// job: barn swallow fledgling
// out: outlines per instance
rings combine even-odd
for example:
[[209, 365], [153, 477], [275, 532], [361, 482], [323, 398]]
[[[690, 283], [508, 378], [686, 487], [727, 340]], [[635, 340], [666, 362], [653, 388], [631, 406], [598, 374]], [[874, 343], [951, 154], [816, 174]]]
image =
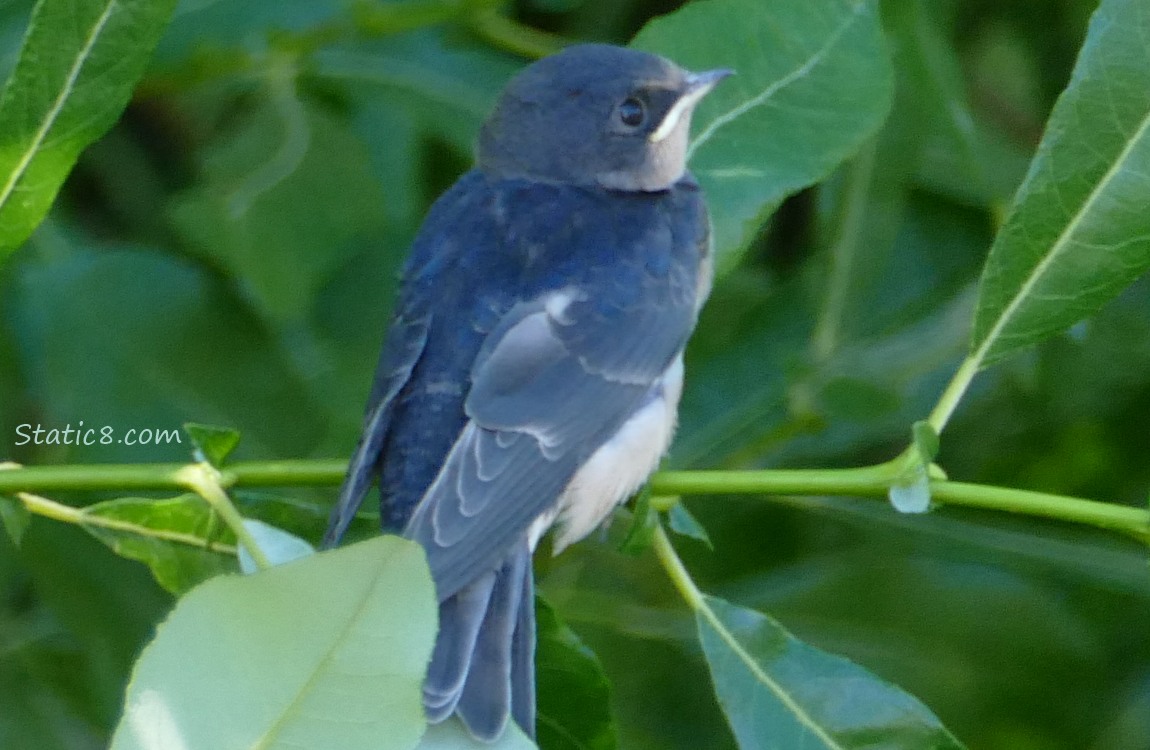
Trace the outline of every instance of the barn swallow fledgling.
[[440, 629], [424, 688], [424, 707], [432, 723], [456, 713], [475, 737], [492, 741], [504, 731], [509, 715], [532, 737], [535, 721], [533, 551], [542, 534], [555, 524], [555, 552], [590, 533], [653, 472], [672, 439], [683, 378], [683, 350], [711, 284], [709, 221], [701, 191], [686, 167], [689, 124], [695, 104], [731, 71], [688, 72], [661, 57], [621, 47], [589, 44], [571, 47], [527, 67], [508, 84], [480, 133], [476, 165], [435, 202], [413, 244], [367, 408], [365, 424], [325, 537], [328, 546], [338, 541], [373, 481], [380, 482], [383, 527], [423, 544], [438, 592]]

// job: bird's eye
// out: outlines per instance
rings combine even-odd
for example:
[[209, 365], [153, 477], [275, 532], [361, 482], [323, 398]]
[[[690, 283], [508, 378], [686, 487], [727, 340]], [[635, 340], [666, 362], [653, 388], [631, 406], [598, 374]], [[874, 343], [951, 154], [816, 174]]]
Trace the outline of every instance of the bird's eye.
[[618, 110], [619, 117], [622, 123], [630, 128], [634, 128], [638, 127], [644, 123], [646, 114], [643, 102], [634, 97], [629, 97], [620, 104]]

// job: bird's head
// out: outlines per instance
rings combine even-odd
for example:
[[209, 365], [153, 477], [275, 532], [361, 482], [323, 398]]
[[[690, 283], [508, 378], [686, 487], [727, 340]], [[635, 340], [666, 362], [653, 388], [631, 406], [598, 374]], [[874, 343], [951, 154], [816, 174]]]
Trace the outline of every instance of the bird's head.
[[662, 191], [677, 182], [685, 172], [689, 128], [692, 111], [703, 96], [732, 71], [722, 69], [693, 74], [661, 57], [632, 49], [598, 44], [581, 44], [535, 62], [510, 81], [482, 129], [478, 146], [478, 165], [487, 173], [569, 184], [601, 186], [610, 189], [632, 191]]

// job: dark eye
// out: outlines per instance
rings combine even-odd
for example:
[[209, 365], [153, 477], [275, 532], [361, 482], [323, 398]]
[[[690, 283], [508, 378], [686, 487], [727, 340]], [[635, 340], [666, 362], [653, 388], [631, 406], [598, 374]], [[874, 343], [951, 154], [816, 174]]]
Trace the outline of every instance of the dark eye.
[[625, 125], [632, 128], [642, 125], [645, 120], [645, 107], [642, 101], [634, 97], [629, 97], [620, 104], [618, 110], [620, 120]]

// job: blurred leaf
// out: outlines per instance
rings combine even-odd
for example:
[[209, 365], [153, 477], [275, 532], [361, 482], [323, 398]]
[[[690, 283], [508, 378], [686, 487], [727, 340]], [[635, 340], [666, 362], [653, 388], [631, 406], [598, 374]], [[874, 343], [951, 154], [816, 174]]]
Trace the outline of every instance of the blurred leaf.
[[415, 746], [415, 750], [535, 750], [536, 746], [513, 722], [509, 722], [502, 736], [494, 742], [482, 742], [473, 738], [456, 718], [452, 717], [445, 721], [429, 727], [419, 744]]
[[[121, 523], [121, 528], [84, 524], [86, 530], [121, 556], [144, 563], [150, 568], [158, 583], [173, 594], [180, 594], [214, 576], [237, 569], [235, 556], [210, 548], [209, 543], [234, 544], [234, 537], [218, 520], [206, 502], [197, 495], [188, 494], [169, 499], [125, 498], [101, 502], [81, 509], [84, 515]], [[159, 536], [147, 532], [160, 532]]]
[[535, 600], [537, 626], [536, 671], [538, 683], [537, 714], [537, 730], [539, 745], [544, 750], [611, 750], [616, 747], [615, 724], [610, 708], [610, 687], [597, 656], [560, 620], [552, 607], [538, 596]]
[[0, 259], [26, 239], [42, 219], [80, 152], [115, 123], [126, 103], [175, 7], [175, 0], [39, 0], [18, 61], [0, 98], [0, 131], [5, 137], [0, 153]]
[[216, 748], [264, 746], [337, 747], [345, 750], [413, 747], [425, 730], [420, 690], [436, 632], [434, 591], [420, 546], [393, 536], [384, 536], [249, 576], [216, 578], [184, 596], [138, 660], [127, 692], [124, 715], [111, 743], [113, 750], [165, 747]]
[[713, 551], [714, 547], [704, 527], [686, 508], [681, 501], [672, 506], [668, 512], [669, 528], [678, 534], [698, 540]]
[[31, 516], [23, 504], [10, 497], [0, 495], [0, 522], [14, 545], [19, 546], [25, 532], [30, 524]]
[[706, 191], [713, 221], [718, 269], [730, 270], [765, 216], [787, 195], [820, 180], [858, 148], [881, 124], [891, 103], [891, 70], [874, 2], [866, 0], [829, 0], [815, 4], [804, 0], [713, 0], [692, 4], [648, 24], [633, 42], [636, 47], [666, 55], [692, 71], [728, 66], [738, 72], [702, 101], [694, 117], [695, 136], [691, 146], [691, 167]]
[[[69, 447], [63, 457], [75, 461], [105, 461], [186, 460], [187, 450], [176, 427], [192, 419], [233, 425], [245, 435], [240, 450], [250, 455], [283, 457], [305, 453], [322, 430], [322, 423], [313, 412], [304, 386], [266, 330], [211, 277], [184, 261], [156, 253], [105, 247], [39, 263], [24, 263], [20, 280], [11, 299], [24, 366], [44, 409], [44, 422], [57, 426], [83, 419], [90, 426], [107, 426], [114, 437], [106, 444]], [[122, 441], [127, 429], [170, 428], [178, 438], [169, 444], [129, 444]], [[76, 362], [85, 362], [82, 378], [77, 379]]]
[[908, 750], [959, 748], [963, 747], [919, 701], [846, 659], [822, 652], [796, 639], [774, 621], [760, 613], [708, 596], [697, 615], [700, 637], [720, 702], [741, 747], [759, 750], [803, 748], [904, 748]]
[[1029, 172], [989, 256], [982, 281], [973, 334], [971, 359], [981, 368], [992, 365], [1013, 352], [1048, 337], [1089, 316], [1150, 267], [1150, 215], [1144, 198], [1150, 193], [1150, 58], [1145, 53], [1150, 30], [1150, 7], [1142, 0], [1104, 0], [1093, 18], [1070, 84], [1058, 101]]
[[[234, 113], [238, 122], [203, 152], [204, 179], [174, 201], [171, 214], [178, 229], [205, 258], [224, 267], [270, 322], [289, 333], [306, 334], [301, 325], [318, 291], [355, 252], [358, 242], [381, 228], [379, 187], [369, 175], [367, 151], [342, 122], [298, 97], [293, 80], [276, 79], [253, 110]], [[322, 354], [315, 352], [313, 367], [322, 367]]]
[[401, 108], [418, 121], [423, 131], [451, 144], [469, 160], [478, 130], [504, 85], [522, 66], [522, 61], [465, 37], [438, 29], [422, 29], [411, 33], [329, 46], [315, 54], [310, 70], [327, 79], [340, 82], [356, 95], [380, 99]]
[[214, 0], [181, 3], [175, 20], [156, 48], [155, 65], [163, 73], [182, 65], [206, 64], [228, 58], [238, 49], [257, 55], [266, 54], [270, 39], [274, 39], [276, 32], [305, 32], [338, 17], [348, 4], [339, 0], [278, 0], [272, 3], [252, 2], [238, 3]]
[[940, 21], [945, 14], [938, 4], [891, 0], [882, 3], [883, 17], [894, 50], [900, 86], [907, 91], [900, 93], [902, 111], [888, 119], [888, 128], [898, 120], [919, 133], [913, 154], [901, 154], [898, 161], [915, 171], [917, 180], [964, 203], [991, 206], [1010, 197], [1025, 172], [1028, 153], [1007, 143], [1001, 134], [988, 131], [987, 126], [976, 119], [969, 102], [959, 56]]
[[203, 460], [218, 468], [222, 466], [224, 461], [240, 441], [240, 432], [231, 428], [220, 427], [189, 422], [183, 425], [183, 429], [190, 439], [195, 449], [202, 457], [196, 460]]
[[[243, 524], [273, 566], [283, 564], [315, 554], [315, 548], [308, 542], [288, 532], [271, 525], [255, 519], [244, 519]], [[240, 544], [237, 550], [240, 569], [245, 575], [254, 573], [259, 570], [246, 546]]]
[[[44, 611], [49, 623], [48, 637], [39, 642], [47, 652], [30, 653], [24, 664], [34, 669], [57, 709], [64, 704], [69, 708], [60, 712], [76, 716], [101, 737], [97, 747], [106, 748], [108, 734], [121, 710], [124, 684], [142, 645], [171, 607], [172, 597], [160, 587], [144, 565], [110, 554], [107, 547], [76, 526], [56, 523], [35, 523], [28, 529], [19, 552], [15, 591], [25, 592], [9, 603], [0, 597], [0, 605], [24, 601]], [[95, 750], [85, 745], [68, 745], [68, 750]], [[10, 596], [15, 592], [10, 587], [4, 593]], [[0, 674], [7, 670], [0, 664]]]
[[658, 515], [651, 503], [651, 493], [649, 487], [645, 486], [635, 499], [631, 524], [620, 546], [620, 550], [632, 555], [640, 555], [650, 547], [653, 537], [654, 531], [658, 524]]

